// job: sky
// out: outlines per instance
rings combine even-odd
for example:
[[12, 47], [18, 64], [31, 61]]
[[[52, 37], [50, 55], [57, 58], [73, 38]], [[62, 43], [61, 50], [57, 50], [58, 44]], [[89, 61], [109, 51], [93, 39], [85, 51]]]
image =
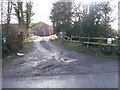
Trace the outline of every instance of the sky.
[[50, 25], [52, 25], [52, 24], [49, 18], [51, 10], [52, 10], [52, 3], [56, 1], [54, 0], [33, 0], [33, 10], [35, 14], [32, 18], [33, 18], [32, 22], [34, 23], [39, 22], [41, 21], [46, 23]]
[[[52, 25], [52, 23], [49, 17], [50, 15], [51, 10], [52, 8], [52, 4], [58, 0], [31, 0], [33, 3], [33, 7], [32, 12], [33, 10], [35, 14], [34, 15], [32, 18], [32, 23], [37, 23], [41, 21], [44, 22], [49, 25]], [[118, 5], [117, 7], [118, 0], [110, 0], [112, 5], [114, 6], [115, 4], [116, 6], [112, 14], [112, 17], [115, 17], [117, 19], [112, 23], [112, 27], [115, 29], [119, 28], [118, 27], [118, 23], [116, 22], [118, 22], [117, 18], [118, 12], [117, 13], [118, 9], [117, 10]], [[85, 4], [87, 4], [92, 0], [80, 0], [82, 2]], [[16, 19], [12, 19], [11, 22], [14, 22], [12, 23], [16, 22]], [[101, 1], [106, 1], [104, 0], [98, 0]], [[65, 1], [69, 1], [71, 0], [67, 0]], [[76, 1], [80, 1], [78, 0], [76, 0]], [[25, 1], [27, 0], [23, 0]]]

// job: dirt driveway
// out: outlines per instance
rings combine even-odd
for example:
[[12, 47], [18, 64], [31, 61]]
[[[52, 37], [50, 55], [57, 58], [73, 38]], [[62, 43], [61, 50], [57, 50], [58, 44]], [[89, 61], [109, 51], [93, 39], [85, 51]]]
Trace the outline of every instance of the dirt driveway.
[[42, 87], [45, 88], [47, 87], [52, 88], [50, 87], [61, 88], [67, 87], [74, 88], [76, 87], [81, 88], [95, 88], [93, 87], [100, 88], [104, 88], [108, 87], [117, 88], [118, 86], [118, 60], [116, 59], [107, 58], [91, 55], [85, 53], [72, 50], [64, 48], [64, 47], [57, 45], [56, 46], [53, 42], [49, 41], [50, 36], [46, 37], [41, 37], [33, 41], [30, 48], [25, 54], [23, 57], [16, 57], [15, 59], [4, 62], [2, 67], [3, 73], [3, 88], [13, 88], [17, 87], [22, 88], [30, 87], [28, 88], [34, 87], [38, 88]]

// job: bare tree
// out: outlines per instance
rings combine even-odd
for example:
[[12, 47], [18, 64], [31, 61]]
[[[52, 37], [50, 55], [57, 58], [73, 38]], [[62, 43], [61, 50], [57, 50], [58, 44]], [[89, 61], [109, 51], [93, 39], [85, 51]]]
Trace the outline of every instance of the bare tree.
[[13, 1], [11, 0], [8, 2], [8, 6], [7, 15], [8, 13], [7, 18], [7, 24], [9, 24], [11, 19], [12, 7], [13, 6], [11, 2]]
[[1, 14], [2, 20], [1, 20], [3, 24], [6, 23], [6, 24], [10, 24], [11, 17], [13, 5], [12, 2], [12, 0], [5, 1], [3, 0], [1, 2]]
[[29, 37], [29, 35], [31, 24], [31, 18], [34, 14], [32, 11], [32, 2], [26, 2], [26, 12], [25, 10], [26, 14], [25, 13], [26, 17], [26, 29], [28, 33], [27, 32], [27, 37]]
[[14, 4], [15, 14], [15, 15], [17, 18], [20, 26], [24, 26], [25, 25], [25, 21], [23, 8], [23, 2], [17, 2], [17, 4]]

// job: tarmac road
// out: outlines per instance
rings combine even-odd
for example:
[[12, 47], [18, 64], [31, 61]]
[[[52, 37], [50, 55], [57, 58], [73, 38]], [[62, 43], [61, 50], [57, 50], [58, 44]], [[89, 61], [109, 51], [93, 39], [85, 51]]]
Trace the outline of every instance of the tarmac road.
[[23, 57], [17, 57], [11, 60], [10, 60], [3, 62], [3, 68], [2, 66], [3, 74], [3, 78], [2, 83], [3, 88], [118, 88], [118, 60], [116, 59], [107, 58], [88, 54], [81, 52], [76, 51], [69, 49], [67, 49], [61, 46], [55, 44], [51, 41], [48, 39], [52, 36], [48, 36], [46, 37], [41, 37], [33, 41], [29, 50], [27, 51]]

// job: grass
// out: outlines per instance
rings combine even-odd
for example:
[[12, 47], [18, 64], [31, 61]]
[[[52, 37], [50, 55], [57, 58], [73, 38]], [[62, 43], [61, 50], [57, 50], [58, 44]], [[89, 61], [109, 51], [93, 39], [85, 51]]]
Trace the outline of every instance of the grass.
[[99, 45], [108, 46], [115, 46], [116, 48], [117, 44], [109, 44], [96, 42], [84, 42], [82, 43], [89, 44]]
[[16, 52], [11, 52], [13, 51], [6, 53], [7, 54], [3, 56], [2, 59], [1, 61], [0, 59], [0, 62], [12, 59], [16, 57], [18, 52], [21, 53], [23, 53], [29, 49], [30, 45], [30, 43], [34, 40], [40, 36], [34, 36], [32, 37], [31, 37], [27, 39], [24, 40], [23, 44], [23, 48], [21, 49]]
[[12, 59], [16, 57], [17, 56], [17, 52], [22, 53], [23, 53], [28, 50], [30, 46], [30, 42], [24, 42], [23, 46], [24, 47], [16, 52], [13, 52], [11, 51], [7, 53], [7, 54], [2, 57], [2, 61], [4, 61]]
[[55, 40], [54, 43], [65, 47], [71, 49], [78, 51], [84, 52], [87, 53], [98, 56], [106, 57], [111, 58], [116, 58], [116, 59], [120, 58], [120, 57], [119, 57], [116, 55], [108, 55], [102, 52], [101, 53], [101, 49], [97, 47], [91, 47], [87, 48], [86, 46], [83, 46], [77, 43], [65, 42], [63, 44], [59, 41], [61, 40]]
[[[82, 39], [96, 39], [107, 40], [107, 38], [99, 37], [80, 37]], [[76, 36], [71, 37], [74, 38], [78, 38], [78, 39], [80, 38]], [[66, 38], [71, 38], [67, 36], [66, 36]]]

